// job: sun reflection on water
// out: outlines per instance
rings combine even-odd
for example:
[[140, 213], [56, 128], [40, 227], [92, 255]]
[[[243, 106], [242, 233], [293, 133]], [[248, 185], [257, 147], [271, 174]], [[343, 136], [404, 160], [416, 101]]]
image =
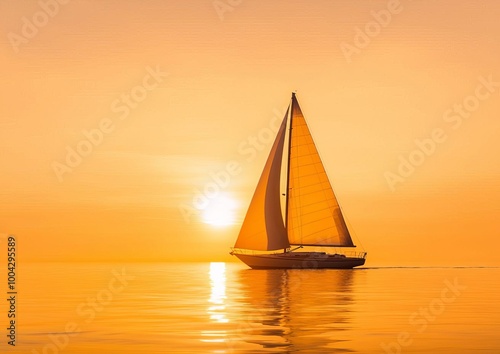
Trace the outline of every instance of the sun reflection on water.
[[[211, 290], [208, 301], [210, 305], [207, 309], [210, 320], [214, 323], [224, 324], [229, 322], [226, 316], [225, 310], [226, 308], [225, 304], [226, 296], [226, 264], [223, 262], [211, 262], [210, 267], [209, 274]], [[225, 342], [226, 330], [222, 329], [214, 329], [202, 332], [202, 336], [206, 337], [200, 341], [210, 343], [220, 343]]]
[[226, 290], [226, 267], [225, 263], [221, 262], [212, 262], [210, 265], [210, 271], [211, 295], [209, 301], [212, 305], [207, 309], [211, 319], [217, 322], [225, 323], [229, 322], [224, 313], [225, 308]]

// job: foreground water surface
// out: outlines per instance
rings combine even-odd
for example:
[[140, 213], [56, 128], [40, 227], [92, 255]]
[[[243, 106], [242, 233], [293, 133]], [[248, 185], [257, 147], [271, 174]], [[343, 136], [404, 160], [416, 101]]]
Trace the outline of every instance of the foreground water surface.
[[[500, 313], [499, 290], [500, 268], [363, 268], [352, 270], [251, 270], [238, 263], [89, 264], [55, 264], [25, 264], [20, 267], [18, 280], [16, 346], [9, 346], [5, 335], [0, 345], [2, 352], [31, 353], [284, 353], [500, 353]], [[1, 317], [4, 334], [8, 325], [7, 310], [8, 303], [4, 302]]]

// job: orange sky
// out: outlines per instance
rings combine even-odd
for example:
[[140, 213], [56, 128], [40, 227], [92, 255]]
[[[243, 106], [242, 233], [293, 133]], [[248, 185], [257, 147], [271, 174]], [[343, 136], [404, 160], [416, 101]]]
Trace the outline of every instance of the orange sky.
[[[267, 134], [284, 112], [292, 90], [299, 90], [297, 95], [351, 230], [369, 253], [368, 264], [471, 265], [498, 265], [500, 194], [500, 61], [500, 2], [489, 1], [407, 1], [245, 1], [233, 6], [227, 1], [91, 1], [73, 0], [64, 5], [48, 0], [47, 11], [36, 1], [4, 1], [0, 1], [0, 63], [0, 233], [13, 233], [20, 239], [20, 256], [26, 260], [229, 260], [228, 248], [232, 246], [271, 145]], [[179, 209], [193, 206], [193, 198], [229, 166], [232, 174], [206, 208], [190, 217], [188, 223]], [[206, 224], [207, 212], [219, 201], [234, 218], [232, 226]], [[401, 158], [413, 157], [419, 164], [412, 172], [395, 180]], [[426, 156], [419, 153], [416, 141], [430, 138], [437, 129], [439, 140]], [[68, 150], [80, 147], [87, 155], [67, 166]], [[102, 137], [83, 133], [103, 129]]]

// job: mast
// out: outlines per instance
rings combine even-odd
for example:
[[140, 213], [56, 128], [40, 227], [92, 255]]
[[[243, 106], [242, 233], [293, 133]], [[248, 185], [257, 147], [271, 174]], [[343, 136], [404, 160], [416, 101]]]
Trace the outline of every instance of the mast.
[[290, 107], [289, 131], [288, 142], [288, 146], [287, 153], [288, 151], [287, 164], [286, 189], [286, 193], [285, 195], [286, 199], [285, 214], [285, 228], [288, 235], [288, 216], [289, 194], [290, 193], [289, 188], [290, 168], [291, 150], [292, 127], [293, 113], [294, 104], [295, 96], [295, 92], [292, 92], [292, 97]]

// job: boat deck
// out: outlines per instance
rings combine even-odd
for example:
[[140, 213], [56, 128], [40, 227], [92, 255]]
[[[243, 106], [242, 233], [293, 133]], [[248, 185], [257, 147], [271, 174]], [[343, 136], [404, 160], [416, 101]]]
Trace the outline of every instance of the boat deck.
[[323, 269], [327, 268], [334, 269], [348, 269], [365, 264], [366, 253], [360, 253], [359, 256], [352, 257], [337, 253], [331, 254], [324, 252], [291, 252], [267, 254], [246, 254], [233, 251], [232, 254], [239, 258], [239, 259], [252, 268], [257, 269]]

